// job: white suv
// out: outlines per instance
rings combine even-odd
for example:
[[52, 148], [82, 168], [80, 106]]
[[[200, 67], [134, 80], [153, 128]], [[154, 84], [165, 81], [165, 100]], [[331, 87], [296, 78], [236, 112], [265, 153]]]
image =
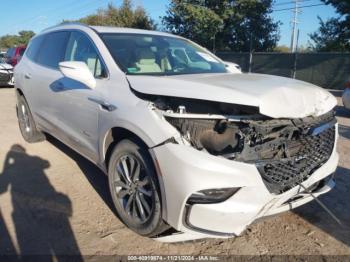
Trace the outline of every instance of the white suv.
[[258, 218], [278, 213], [301, 205], [312, 200], [311, 191], [315, 197], [330, 190], [335, 185], [331, 175], [337, 167], [338, 155], [335, 148], [337, 136], [337, 124], [332, 110], [336, 103], [335, 98], [325, 90], [311, 84], [286, 78], [268, 75], [232, 73], [224, 62], [203, 48], [186, 39], [166, 33], [123, 28], [101, 27], [90, 27], [78, 24], [64, 24], [44, 31], [33, 38], [22, 60], [15, 69], [16, 88], [18, 100], [17, 109], [20, 128], [25, 141], [36, 142], [45, 139], [45, 133], [51, 134], [93, 162], [108, 175], [111, 195], [120, 218], [129, 228], [142, 235], [152, 237], [162, 236], [162, 241], [176, 241], [208, 237], [232, 237], [238, 235], [251, 223]]

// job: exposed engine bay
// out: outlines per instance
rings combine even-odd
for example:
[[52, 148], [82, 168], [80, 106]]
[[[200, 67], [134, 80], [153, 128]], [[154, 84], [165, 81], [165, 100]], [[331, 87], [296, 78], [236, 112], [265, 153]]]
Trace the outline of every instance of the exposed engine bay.
[[259, 114], [258, 108], [213, 102], [162, 97], [154, 100], [155, 108], [164, 111], [163, 115], [167, 121], [177, 129], [182, 136], [190, 145], [199, 150], [204, 150], [211, 154], [232, 160], [255, 164], [259, 171], [267, 187], [271, 193], [280, 194], [290, 189], [305, 180], [317, 169], [328, 160], [333, 150], [335, 135], [335, 127], [336, 121], [333, 110], [319, 117], [308, 117], [301, 119], [273, 119]]

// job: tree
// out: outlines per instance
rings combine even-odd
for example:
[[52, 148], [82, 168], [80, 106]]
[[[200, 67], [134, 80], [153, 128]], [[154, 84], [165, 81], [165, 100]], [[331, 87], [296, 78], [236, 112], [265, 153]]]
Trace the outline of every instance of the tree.
[[131, 0], [124, 0], [122, 4], [119, 8], [114, 6], [113, 4], [109, 4], [106, 9], [102, 9], [98, 10], [96, 14], [89, 15], [85, 17], [78, 20], [79, 22], [91, 25], [109, 26], [126, 27], [143, 29], [147, 29], [151, 30], [156, 28], [154, 21], [148, 16], [144, 8], [140, 7], [140, 6], [135, 9], [133, 8]]
[[[163, 17], [163, 23], [166, 29], [171, 32], [178, 35], [188, 38], [196, 42], [209, 48], [213, 47], [210, 40], [214, 40], [215, 35], [218, 33], [220, 28], [223, 27], [223, 20], [215, 11], [210, 9], [205, 6], [200, 5], [194, 2], [201, 2], [199, 1], [187, 1], [175, 0], [170, 3], [170, 7], [165, 17]], [[188, 2], [192, 2], [192, 4], [186, 3]]]
[[286, 53], [290, 52], [290, 47], [289, 47], [285, 45], [278, 45], [280, 46], [276, 46], [273, 51], [275, 52], [282, 53]]
[[313, 48], [317, 51], [350, 51], [350, 1], [332, 0], [322, 0], [324, 3], [333, 5], [336, 9], [340, 17], [328, 19], [327, 21], [323, 21], [319, 16], [320, 25], [319, 30], [309, 35], [314, 44], [313, 43]]
[[211, 49], [216, 45], [217, 49], [239, 51], [249, 51], [252, 43], [252, 48], [257, 51], [270, 51], [274, 49], [279, 39], [279, 22], [274, 22], [271, 16], [273, 0], [224, 0], [220, 1], [212, 0], [172, 0], [166, 14], [163, 18], [163, 23], [166, 29], [171, 32], [191, 39]]
[[344, 15], [347, 20], [350, 18], [350, 2], [347, 0], [321, 0], [327, 4], [330, 4], [334, 6], [339, 14]]
[[0, 48], [8, 48], [21, 45], [27, 45], [29, 41], [35, 34], [33, 31], [21, 31], [17, 34], [19, 35], [7, 35], [0, 37]]
[[18, 45], [27, 45], [30, 40], [34, 35], [35, 37], [35, 33], [32, 31], [27, 31], [23, 30], [18, 33], [19, 35], [18, 39], [17, 37]]

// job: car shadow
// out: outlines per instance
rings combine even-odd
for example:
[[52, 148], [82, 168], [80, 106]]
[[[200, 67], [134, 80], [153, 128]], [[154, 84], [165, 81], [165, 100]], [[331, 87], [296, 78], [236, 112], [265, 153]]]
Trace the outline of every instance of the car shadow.
[[339, 106], [339, 105], [335, 107], [336, 115], [336, 116], [341, 117], [343, 117], [350, 118], [350, 110], [344, 107], [345, 106]]
[[350, 128], [349, 126], [345, 126], [345, 125], [340, 124], [339, 123], [338, 128], [339, 135], [345, 138], [350, 140]]
[[328, 90], [330, 93], [336, 97], [340, 98], [341, 96], [342, 98], [343, 90], [337, 90], [331, 89], [333, 90]]
[[47, 134], [47, 140], [58, 149], [65, 154], [75, 161], [89, 182], [105, 203], [113, 213], [117, 215], [112, 199], [109, 192], [108, 178], [97, 166], [73, 150], [55, 138]]
[[350, 246], [350, 193], [350, 169], [342, 167], [338, 167], [335, 174], [336, 184], [335, 188], [328, 193], [319, 197], [319, 200], [329, 208], [343, 224], [339, 225], [317, 202], [313, 201], [292, 211], [315, 226], [347, 245]]
[[69, 220], [73, 213], [71, 202], [67, 195], [57, 192], [50, 182], [45, 172], [51, 165], [47, 160], [27, 154], [25, 149], [19, 145], [13, 145], [7, 153], [4, 163], [4, 167], [0, 174], [0, 195], [9, 192], [11, 196], [12, 206], [12, 218], [19, 254], [16, 254], [13, 243], [8, 232], [5, 221], [0, 213], [0, 254], [8, 254], [11, 258], [18, 257], [20, 261], [24, 259], [29, 255], [40, 254], [44, 255], [47, 261], [59, 261], [64, 260], [63, 255], [74, 255], [75, 261], [82, 261], [80, 250], [71, 227]]

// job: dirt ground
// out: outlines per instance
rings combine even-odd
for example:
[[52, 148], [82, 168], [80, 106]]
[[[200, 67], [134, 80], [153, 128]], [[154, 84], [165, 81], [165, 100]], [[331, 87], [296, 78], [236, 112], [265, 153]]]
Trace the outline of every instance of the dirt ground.
[[337, 108], [340, 136], [338, 147], [341, 158], [336, 174], [337, 184], [336, 188], [320, 198], [343, 222], [343, 227], [336, 224], [324, 210], [315, 202], [310, 203], [293, 211], [258, 222], [248, 228], [241, 236], [234, 239], [223, 240], [212, 239], [173, 244], [166, 244], [138, 236], [124, 226], [115, 216], [109, 195], [106, 177], [92, 164], [54, 139], [37, 144], [26, 144], [20, 135], [15, 114], [15, 100], [14, 89], [0, 87], [0, 254], [27, 254], [65, 255], [73, 254], [92, 255], [134, 255], [139, 254], [170, 255], [225, 255], [229, 254], [250, 255], [350, 255], [350, 111], [345, 110], [340, 104]]

